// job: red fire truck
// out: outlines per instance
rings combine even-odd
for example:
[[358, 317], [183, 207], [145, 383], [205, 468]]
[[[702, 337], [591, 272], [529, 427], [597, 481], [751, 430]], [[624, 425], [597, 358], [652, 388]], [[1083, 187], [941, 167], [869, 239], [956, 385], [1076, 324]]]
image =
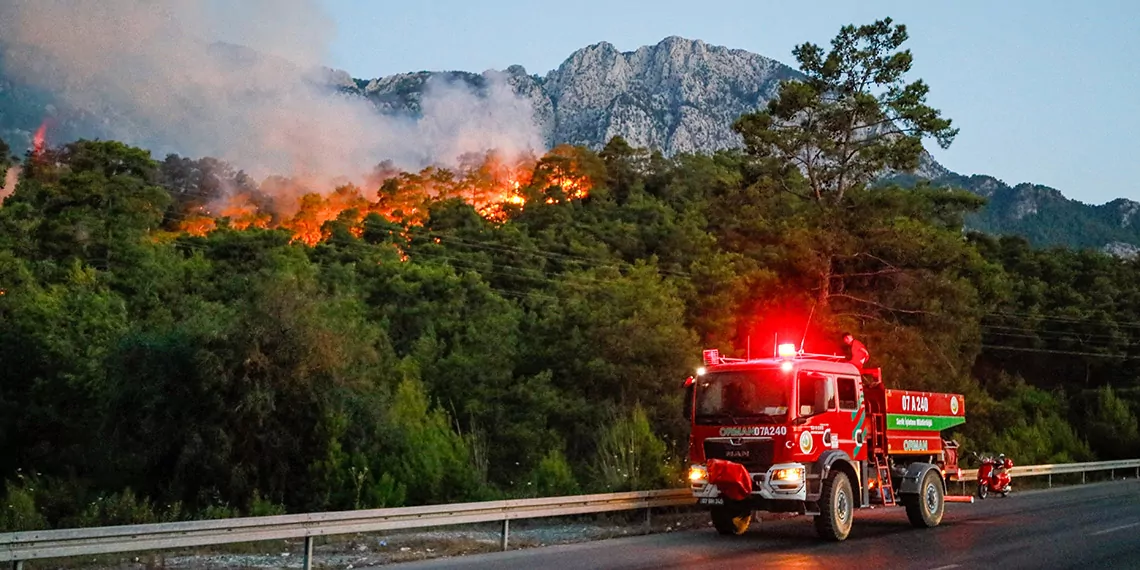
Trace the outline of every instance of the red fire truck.
[[686, 415], [691, 422], [689, 482], [699, 504], [708, 506], [714, 526], [722, 534], [742, 534], [748, 527], [755, 511], [812, 514], [817, 532], [823, 539], [845, 540], [851, 530], [854, 509], [875, 506], [903, 506], [912, 525], [932, 528], [941, 522], [946, 501], [972, 502], [972, 497], [947, 496], [946, 479], [959, 476], [957, 443], [943, 439], [941, 432], [964, 422], [965, 402], [962, 395], [884, 389], [880, 369], [860, 369], [837, 356], [804, 354], [791, 344], [779, 345], [775, 357], [749, 360], [721, 358], [717, 350], [705, 350], [704, 365], [686, 384]]

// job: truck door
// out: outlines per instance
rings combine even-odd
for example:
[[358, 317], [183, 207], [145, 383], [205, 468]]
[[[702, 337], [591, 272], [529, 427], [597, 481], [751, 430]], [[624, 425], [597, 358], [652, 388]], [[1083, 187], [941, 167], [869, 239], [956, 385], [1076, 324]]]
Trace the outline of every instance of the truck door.
[[839, 420], [835, 427], [836, 433], [839, 437], [839, 447], [854, 459], [860, 459], [857, 455], [861, 452], [867, 431], [863, 402], [861, 396], [861, 384], [858, 379], [852, 376], [845, 376], [841, 375], [836, 378], [839, 415]]

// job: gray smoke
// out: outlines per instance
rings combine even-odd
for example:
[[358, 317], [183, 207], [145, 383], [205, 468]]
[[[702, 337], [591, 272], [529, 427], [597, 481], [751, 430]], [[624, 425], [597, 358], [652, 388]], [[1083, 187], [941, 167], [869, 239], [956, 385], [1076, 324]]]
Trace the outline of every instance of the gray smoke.
[[318, 66], [327, 59], [327, 45], [335, 30], [314, 0], [7, 0], [0, 7], [0, 46], [7, 71], [23, 81], [51, 90], [67, 104], [101, 117], [106, 135], [151, 149], [159, 158], [166, 153], [223, 158], [259, 178], [271, 174], [284, 174], [316, 181], [342, 176], [358, 179], [383, 159], [405, 168], [454, 163], [460, 154], [496, 148], [508, 154], [543, 150], [543, 142], [529, 102], [517, 96], [501, 76], [491, 75], [482, 97], [465, 86], [430, 82], [421, 104], [422, 118], [382, 116], [363, 98], [334, 93], [327, 83], [332, 74]]

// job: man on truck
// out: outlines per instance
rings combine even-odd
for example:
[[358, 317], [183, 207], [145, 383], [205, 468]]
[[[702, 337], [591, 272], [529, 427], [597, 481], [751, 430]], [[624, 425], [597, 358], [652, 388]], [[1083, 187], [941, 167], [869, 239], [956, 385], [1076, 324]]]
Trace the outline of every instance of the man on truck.
[[844, 332], [842, 336], [842, 340], [845, 346], [848, 362], [850, 362], [861, 370], [864, 369], [869, 357], [869, 352], [861, 341], [854, 338], [852, 334], [848, 332]]

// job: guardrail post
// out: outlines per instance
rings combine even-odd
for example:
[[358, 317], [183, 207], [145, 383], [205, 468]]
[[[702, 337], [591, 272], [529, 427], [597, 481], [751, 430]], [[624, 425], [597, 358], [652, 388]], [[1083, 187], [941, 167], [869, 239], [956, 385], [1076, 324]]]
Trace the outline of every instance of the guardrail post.
[[1084, 471], [1081, 472], [1082, 478], [1082, 484], [1085, 484], [1086, 482], [1086, 472]]
[[1052, 476], [1050, 473], [1048, 476], [1048, 488], [1051, 488], [1052, 486]]
[[312, 570], [312, 564], [314, 545], [314, 537], [310, 536], [305, 537], [304, 553], [303, 566], [304, 570]]
[[14, 561], [12, 565], [12, 569], [15, 570], [23, 570], [23, 561]]
[[651, 517], [652, 513], [652, 508], [650, 507], [646, 509], [646, 514], [645, 518], [646, 528], [647, 532], [652, 532], [652, 521]]
[[509, 538], [509, 519], [504, 519], [502, 522], [501, 545], [501, 549], [504, 551], [508, 550]]
[[1110, 480], [1115, 481], [1115, 471], [1116, 470], [1112, 469], [1110, 471]]

